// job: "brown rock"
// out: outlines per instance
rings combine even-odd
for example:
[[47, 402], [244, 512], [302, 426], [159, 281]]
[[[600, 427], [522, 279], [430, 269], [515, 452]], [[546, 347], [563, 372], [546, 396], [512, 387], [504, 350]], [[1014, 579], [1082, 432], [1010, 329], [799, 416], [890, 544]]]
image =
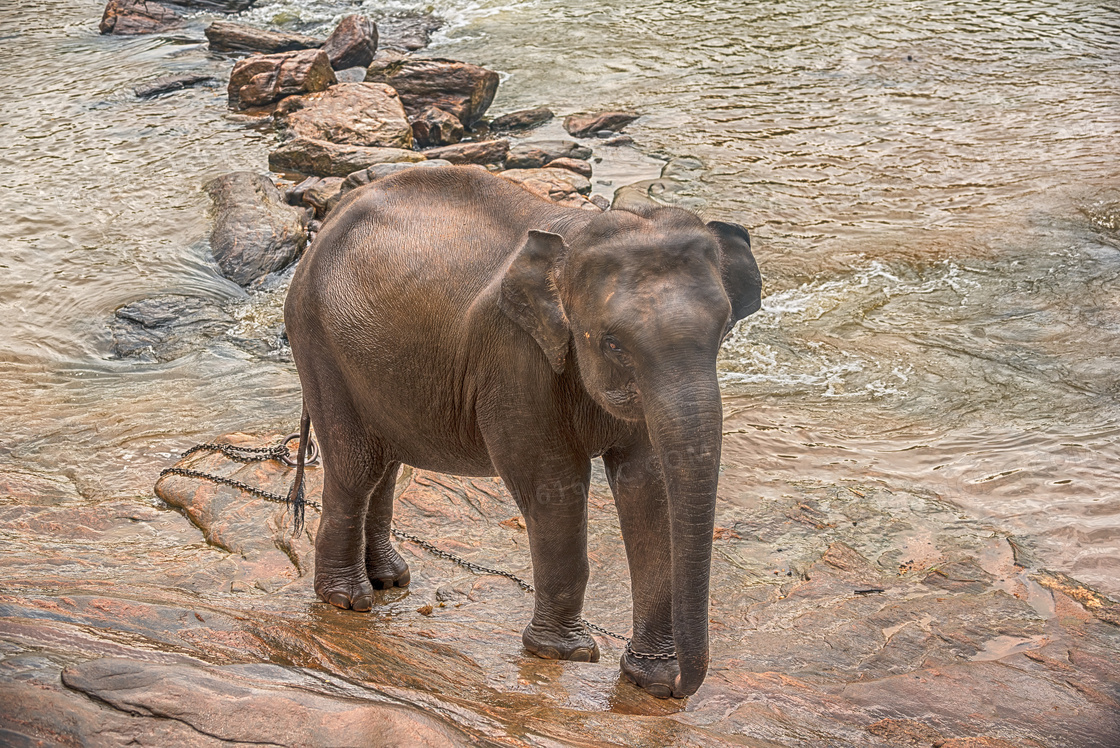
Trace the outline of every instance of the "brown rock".
[[509, 131], [533, 129], [552, 119], [555, 115], [549, 108], [541, 108], [516, 111], [496, 118], [490, 122], [491, 129], [495, 131]]
[[418, 147], [428, 147], [450, 145], [460, 142], [465, 134], [464, 128], [458, 118], [436, 107], [429, 107], [412, 120], [412, 134]]
[[134, 87], [134, 92], [138, 98], [148, 98], [196, 86], [209, 86], [217, 83], [217, 79], [211, 76], [203, 74], [180, 74], [182, 75], [161, 76]]
[[938, 730], [926, 724], [915, 720], [905, 719], [885, 718], [867, 726], [867, 731], [876, 737], [894, 744], [906, 746], [939, 746], [944, 742], [944, 738]]
[[342, 19], [323, 45], [324, 51], [328, 54], [332, 67], [336, 70], [368, 66], [373, 60], [376, 53], [378, 41], [378, 32], [376, 24], [364, 15], [352, 14]]
[[324, 90], [337, 82], [326, 53], [321, 50], [315, 49], [269, 55], [254, 55], [237, 63], [232, 71], [228, 88], [229, 104], [231, 108], [246, 108], [266, 105], [288, 96]]
[[499, 80], [496, 72], [468, 63], [438, 58], [420, 59], [394, 52], [380, 52], [368, 68], [365, 81], [386, 83], [397, 90], [410, 117], [415, 117], [432, 105], [457, 116], [465, 127], [469, 127], [482, 116], [493, 100]]
[[166, 5], [150, 0], [110, 0], [105, 7], [99, 29], [101, 34], [134, 35], [158, 32], [178, 27], [183, 22], [180, 14]]
[[243, 24], [220, 20], [216, 20], [209, 25], [204, 32], [209, 44], [210, 50], [216, 52], [258, 52], [270, 54], [323, 47], [323, 39], [303, 35], [262, 29]]
[[336, 84], [325, 90], [301, 96], [292, 96], [285, 99], [278, 105], [275, 114], [282, 128], [293, 136], [336, 143], [375, 147], [412, 148], [413, 132], [395, 90], [384, 84], [357, 82]]
[[575, 137], [590, 137], [601, 131], [619, 131], [628, 124], [637, 119], [641, 115], [624, 112], [603, 112], [589, 115], [571, 115], [565, 119], [564, 126], [569, 133]]
[[591, 165], [588, 161], [569, 158], [558, 158], [546, 164], [544, 168], [559, 168], [569, 170], [588, 178], [592, 177], [592, 169]]
[[566, 202], [574, 196], [581, 196], [591, 193], [591, 181], [576, 173], [563, 168], [543, 168], [541, 169], [515, 169], [503, 171], [499, 175], [523, 187], [529, 191], [557, 202]]
[[425, 48], [430, 42], [431, 34], [443, 26], [443, 21], [429, 14], [410, 14], [381, 18], [378, 23], [379, 41], [381, 48], [391, 48], [409, 51], [413, 51]]
[[533, 169], [540, 168], [553, 161], [564, 158], [571, 159], [587, 160], [592, 156], [592, 150], [573, 141], [551, 140], [517, 145], [511, 148], [505, 166], [510, 169]]
[[495, 140], [479, 142], [469, 142], [429, 149], [423, 152], [426, 158], [433, 159], [442, 159], [455, 164], [490, 164], [501, 163], [505, 158], [509, 150], [509, 142], [504, 140]]
[[317, 217], [322, 219], [327, 213], [331, 201], [340, 195], [344, 177], [328, 177], [319, 180], [313, 185], [304, 190], [302, 194], [302, 202], [314, 209]]
[[283, 144], [269, 154], [269, 169], [279, 172], [295, 172], [323, 177], [334, 176], [344, 176], [376, 164], [399, 162], [425, 161], [426, 155], [414, 151], [396, 148], [357, 146], [304, 138], [296, 138]]

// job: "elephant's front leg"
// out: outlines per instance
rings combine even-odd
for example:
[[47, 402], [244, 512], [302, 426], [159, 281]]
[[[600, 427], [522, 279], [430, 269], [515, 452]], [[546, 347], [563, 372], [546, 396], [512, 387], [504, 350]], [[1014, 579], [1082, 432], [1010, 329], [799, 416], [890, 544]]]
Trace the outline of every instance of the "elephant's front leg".
[[674, 655], [672, 604], [670, 525], [666, 492], [660, 466], [653, 454], [652, 448], [643, 430], [631, 445], [609, 451], [602, 457], [615, 499], [629, 565], [633, 599], [633, 631], [631, 643], [620, 660], [621, 671], [626, 678], [660, 698], [669, 698], [680, 669]]
[[534, 571], [535, 601], [533, 618], [523, 632], [523, 644], [527, 650], [542, 658], [597, 662], [600, 650], [588, 629], [580, 620], [589, 573], [587, 554], [587, 499], [590, 476], [590, 462], [583, 457], [571, 460], [553, 461], [527, 460], [515, 470], [503, 472], [503, 477], [525, 516]]

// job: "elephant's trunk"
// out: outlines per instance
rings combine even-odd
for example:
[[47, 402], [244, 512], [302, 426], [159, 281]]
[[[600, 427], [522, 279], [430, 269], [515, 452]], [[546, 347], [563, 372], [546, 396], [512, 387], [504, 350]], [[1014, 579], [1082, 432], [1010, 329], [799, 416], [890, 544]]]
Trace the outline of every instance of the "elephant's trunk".
[[667, 491], [671, 534], [673, 635], [680, 671], [679, 681], [674, 688], [675, 696], [686, 696], [695, 692], [704, 680], [709, 662], [708, 633], [709, 582], [715, 506], [722, 438], [722, 407], [715, 366], [694, 368], [686, 373], [663, 370], [641, 389], [647, 426], [655, 452], [660, 461]]

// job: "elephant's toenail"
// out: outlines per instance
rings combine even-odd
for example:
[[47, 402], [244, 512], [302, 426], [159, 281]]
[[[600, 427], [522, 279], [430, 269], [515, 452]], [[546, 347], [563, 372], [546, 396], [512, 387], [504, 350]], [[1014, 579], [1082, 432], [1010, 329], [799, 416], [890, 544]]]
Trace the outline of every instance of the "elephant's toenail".
[[369, 612], [372, 608], [372, 597], [363, 595], [355, 600], [352, 605], [352, 610], [359, 612]]
[[570, 657], [570, 661], [583, 662], [590, 662], [592, 654], [588, 648], [581, 647], [574, 650]]
[[669, 699], [672, 695], [672, 691], [667, 685], [661, 684], [651, 684], [646, 687], [647, 692], [654, 697], [661, 699]]
[[350, 608], [350, 601], [348, 597], [342, 593], [335, 592], [329, 596], [329, 600], [330, 604], [343, 609], [347, 609]]

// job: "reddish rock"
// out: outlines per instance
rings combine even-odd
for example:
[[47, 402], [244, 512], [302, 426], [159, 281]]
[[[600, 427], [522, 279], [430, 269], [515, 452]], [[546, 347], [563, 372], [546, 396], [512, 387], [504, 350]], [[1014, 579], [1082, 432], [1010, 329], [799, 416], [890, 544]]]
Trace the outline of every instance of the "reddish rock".
[[157, 32], [179, 27], [182, 23], [182, 16], [169, 6], [150, 0], [110, 0], [105, 7], [99, 29], [101, 34], [128, 35], [137, 35]]
[[592, 168], [590, 163], [584, 160], [568, 158], [559, 158], [545, 164], [545, 168], [559, 168], [569, 170], [588, 178], [592, 177]]
[[416, 145], [422, 148], [449, 145], [460, 142], [465, 134], [465, 130], [458, 118], [436, 107], [429, 107], [412, 120], [412, 132]]
[[342, 19], [322, 46], [327, 54], [334, 70], [368, 66], [373, 60], [377, 50], [378, 32], [376, 24], [364, 15], [352, 14]]
[[541, 108], [517, 111], [498, 117], [491, 121], [490, 126], [494, 132], [529, 130], [544, 124], [553, 118], [554, 114], [549, 108]]
[[326, 54], [323, 50], [315, 49], [269, 55], [254, 55], [237, 63], [233, 69], [228, 86], [229, 107], [242, 109], [267, 105], [287, 96], [321, 91], [338, 82]]
[[641, 115], [624, 112], [603, 112], [589, 115], [571, 115], [565, 119], [564, 126], [571, 136], [584, 138], [593, 136], [597, 133], [604, 131], [616, 132], [637, 119]]
[[499, 79], [497, 72], [464, 62], [437, 58], [413, 58], [396, 52], [384, 51], [376, 56], [367, 71], [365, 81], [388, 84], [397, 90], [410, 117], [416, 117], [429, 107], [436, 107], [457, 117], [465, 127], [469, 127], [482, 117], [495, 95]]
[[426, 158], [433, 159], [442, 159], [455, 164], [492, 164], [501, 163], [505, 158], [509, 150], [509, 142], [504, 140], [495, 140], [479, 142], [469, 142], [429, 149], [423, 152]]
[[592, 150], [573, 141], [551, 140], [519, 144], [511, 148], [506, 163], [506, 167], [512, 169], [531, 169], [540, 168], [553, 161], [564, 158], [570, 159], [587, 160], [592, 156]]
[[216, 52], [257, 52], [271, 54], [322, 47], [325, 42], [321, 39], [304, 35], [257, 28], [249, 25], [219, 20], [215, 20], [204, 31], [210, 50]]
[[583, 196], [591, 192], [591, 182], [581, 175], [563, 168], [542, 168], [540, 169], [515, 169], [503, 171], [498, 174], [534, 193], [558, 203], [594, 210], [600, 209]]
[[357, 82], [336, 84], [325, 90], [301, 96], [292, 96], [282, 100], [274, 113], [281, 127], [291, 135], [298, 137], [344, 144], [376, 147], [411, 148], [413, 144], [413, 131], [395, 90], [383, 84]]
[[426, 160], [426, 155], [411, 150], [383, 147], [371, 147], [334, 143], [306, 138], [296, 138], [284, 143], [269, 154], [269, 169], [278, 172], [293, 172], [323, 177], [344, 176], [376, 164], [399, 162], [413, 162]]

